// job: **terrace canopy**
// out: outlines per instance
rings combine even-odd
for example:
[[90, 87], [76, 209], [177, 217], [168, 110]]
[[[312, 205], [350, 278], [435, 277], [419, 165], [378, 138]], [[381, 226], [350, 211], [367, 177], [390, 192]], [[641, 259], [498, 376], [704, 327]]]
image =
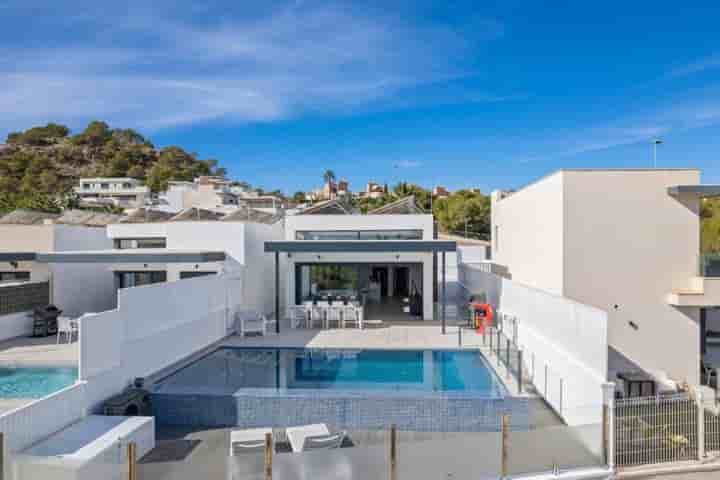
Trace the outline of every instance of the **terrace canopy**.
[[[441, 307], [442, 330], [445, 334], [446, 326], [446, 305], [447, 301], [446, 292], [446, 252], [456, 252], [457, 245], [455, 241], [441, 240], [344, 240], [334, 241], [309, 240], [292, 240], [288, 241], [269, 241], [264, 243], [264, 252], [275, 253], [275, 308], [276, 316], [279, 317], [280, 308], [279, 267], [279, 253], [299, 253], [303, 252], [320, 253], [398, 253], [421, 252], [436, 254], [441, 253], [442, 268]], [[280, 331], [280, 321], [277, 317], [276, 332]]]

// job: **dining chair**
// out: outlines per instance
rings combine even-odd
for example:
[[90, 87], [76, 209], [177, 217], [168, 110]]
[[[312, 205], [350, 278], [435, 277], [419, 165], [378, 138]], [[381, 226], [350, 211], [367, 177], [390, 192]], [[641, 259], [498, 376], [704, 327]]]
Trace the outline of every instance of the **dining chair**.
[[322, 329], [324, 325], [325, 319], [325, 311], [327, 309], [319, 305], [312, 307], [310, 313], [309, 328], [317, 328], [314, 326], [318, 325]]
[[359, 327], [359, 321], [356, 307], [351, 306], [347, 306], [342, 308], [342, 328], [348, 328], [349, 325]]
[[337, 328], [342, 328], [342, 307], [336, 306], [332, 306], [327, 308], [327, 315], [325, 325], [327, 329], [332, 328], [332, 324], [336, 324]]

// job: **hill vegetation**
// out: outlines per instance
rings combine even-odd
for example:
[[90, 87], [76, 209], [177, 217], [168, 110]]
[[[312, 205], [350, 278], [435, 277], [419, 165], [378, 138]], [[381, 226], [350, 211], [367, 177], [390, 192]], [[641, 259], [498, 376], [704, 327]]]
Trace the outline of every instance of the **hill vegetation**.
[[190, 180], [201, 175], [224, 175], [225, 170], [218, 167], [216, 160], [199, 160], [196, 154], [188, 152], [177, 146], [170, 146], [158, 149], [146, 138], [132, 129], [112, 129], [102, 121], [93, 121], [82, 131], [73, 136], [66, 126], [52, 123], [20, 132], [9, 133], [6, 144], [0, 147], [0, 213], [11, 211], [17, 208], [24, 208], [54, 212], [73, 203], [72, 188], [80, 177], [129, 177], [142, 180], [155, 192], [164, 190], [170, 180]]
[[438, 224], [439, 230], [443, 232], [456, 234], [478, 239], [489, 240], [490, 234], [490, 198], [478, 191], [464, 190], [458, 190], [445, 198], [435, 199], [431, 202], [431, 192], [415, 184], [401, 182], [380, 198], [363, 198], [356, 200], [356, 205], [364, 213], [410, 195], [414, 195], [416, 204], [428, 212], [432, 211]]

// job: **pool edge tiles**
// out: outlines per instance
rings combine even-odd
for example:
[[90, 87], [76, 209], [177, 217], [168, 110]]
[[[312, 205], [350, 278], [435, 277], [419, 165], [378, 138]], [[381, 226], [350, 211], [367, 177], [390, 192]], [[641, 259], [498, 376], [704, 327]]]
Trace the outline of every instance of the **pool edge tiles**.
[[500, 431], [500, 418], [504, 415], [509, 415], [511, 429], [524, 430], [529, 428], [529, 399], [520, 397], [489, 398], [457, 397], [442, 396], [414, 398], [408, 395], [394, 396], [351, 394], [353, 395], [325, 394], [318, 396], [281, 396], [256, 395], [245, 392], [232, 395], [152, 394], [153, 413], [160, 424], [206, 427], [239, 427], [243, 428], [282, 427], [316, 423], [323, 423], [345, 429], [369, 429], [386, 428], [393, 423], [402, 430], [436, 432], [465, 432]]
[[[475, 391], [427, 391], [417, 390], [290, 388], [253, 388], [245, 387], [223, 391], [208, 386], [176, 384], [164, 389], [161, 381], [151, 394], [153, 412], [159, 423], [203, 427], [283, 427], [313, 423], [324, 423], [346, 429], [363, 429], [386, 428], [392, 423], [402, 430], [423, 431], [499, 431], [501, 415], [509, 414], [512, 429], [526, 429], [529, 425], [529, 403], [527, 398], [511, 397], [505, 387], [491, 392]], [[487, 363], [481, 352], [477, 351], [483, 361]]]

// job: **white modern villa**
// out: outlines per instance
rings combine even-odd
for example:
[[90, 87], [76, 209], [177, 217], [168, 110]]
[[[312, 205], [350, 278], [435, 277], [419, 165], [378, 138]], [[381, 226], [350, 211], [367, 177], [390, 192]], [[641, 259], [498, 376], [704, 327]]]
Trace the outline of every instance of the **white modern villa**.
[[[648, 170], [561, 170], [514, 192], [493, 192], [491, 261], [484, 243], [438, 234], [433, 216], [422, 211], [411, 196], [362, 214], [340, 199], [321, 202], [292, 215], [279, 216], [240, 207], [227, 214], [185, 210], [177, 215], [138, 214], [106, 219], [107, 226], [64, 225], [56, 215], [31, 225], [0, 224], [0, 368], [12, 374], [0, 377], [0, 432], [4, 434], [6, 478], [119, 478], [125, 467], [139, 470], [138, 478], [253, 478], [242, 468], [263, 468], [282, 480], [300, 472], [308, 478], [383, 478], [390, 468], [408, 476], [558, 479], [610, 479], [618, 467], [679, 462], [704, 464], [720, 455], [720, 420], [715, 393], [693, 388], [713, 380], [700, 366], [715, 361], [707, 332], [717, 329], [714, 306], [720, 304], [720, 286], [714, 285], [717, 265], [703, 261], [698, 271], [700, 200], [720, 193], [720, 187], [701, 185], [698, 170]], [[29, 337], [39, 309], [52, 302], [67, 313], [65, 335]], [[494, 306], [493, 322], [482, 329], [469, 321], [469, 300]], [[396, 430], [407, 431], [402, 463], [386, 465], [396, 451]], [[156, 431], [171, 440], [156, 450]], [[37, 389], [23, 380], [34, 374], [40, 378]], [[152, 452], [140, 465], [136, 459]]]
[[74, 188], [75, 193], [80, 200], [87, 203], [100, 205], [107, 204], [113, 205], [124, 208], [141, 207], [151, 200], [150, 189], [137, 179], [131, 178], [107, 177], [100, 177], [98, 178], [81, 178], [78, 186]]
[[655, 376], [668, 376], [679, 384], [699, 385], [702, 376], [701, 365], [705, 351], [708, 319], [716, 314], [712, 308], [720, 305], [720, 279], [714, 278], [708, 268], [699, 269], [700, 202], [703, 197], [720, 195], [720, 187], [700, 185], [700, 171], [692, 169], [599, 169], [569, 170], [555, 172], [516, 191], [492, 193], [492, 260], [513, 281], [597, 307], [608, 314], [608, 343], [610, 347], [608, 379], [617, 382], [617, 374], [626, 370], [641, 369]]

